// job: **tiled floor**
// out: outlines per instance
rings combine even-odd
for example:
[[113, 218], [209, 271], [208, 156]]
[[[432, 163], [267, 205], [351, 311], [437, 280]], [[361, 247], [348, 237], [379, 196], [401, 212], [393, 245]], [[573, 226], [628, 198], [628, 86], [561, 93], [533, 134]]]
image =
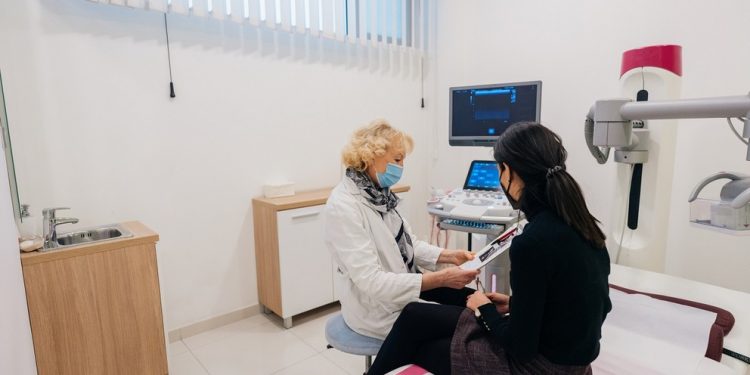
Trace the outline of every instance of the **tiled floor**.
[[300, 374], [361, 375], [364, 371], [364, 357], [346, 354], [333, 349], [327, 349], [324, 331], [326, 320], [341, 309], [335, 304], [295, 318], [293, 329], [283, 329], [281, 319], [273, 315], [261, 314], [169, 344], [169, 361], [170, 375], [227, 375], [240, 374], [244, 375], [267, 374], [292, 375]]

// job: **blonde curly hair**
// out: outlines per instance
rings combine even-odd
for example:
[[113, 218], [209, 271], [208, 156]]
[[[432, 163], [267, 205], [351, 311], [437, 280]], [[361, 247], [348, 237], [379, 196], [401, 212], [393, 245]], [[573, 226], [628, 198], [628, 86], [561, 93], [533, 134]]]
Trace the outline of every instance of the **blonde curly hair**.
[[343, 164], [348, 168], [352, 168], [359, 171], [364, 171], [378, 157], [383, 156], [388, 150], [394, 150], [409, 153], [413, 150], [413, 140], [409, 135], [399, 130], [392, 127], [386, 120], [379, 119], [372, 122], [368, 125], [357, 130], [352, 136], [349, 142], [343, 150], [342, 155]]

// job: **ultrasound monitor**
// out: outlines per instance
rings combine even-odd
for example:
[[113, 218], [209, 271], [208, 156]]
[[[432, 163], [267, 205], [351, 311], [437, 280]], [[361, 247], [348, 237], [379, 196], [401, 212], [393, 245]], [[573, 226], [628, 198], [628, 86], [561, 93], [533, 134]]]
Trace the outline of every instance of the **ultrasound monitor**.
[[495, 161], [474, 160], [472, 162], [463, 187], [464, 190], [482, 190], [497, 191], [500, 189], [499, 182], [499, 170]]
[[499, 136], [509, 127], [515, 123], [527, 121], [540, 122], [541, 96], [541, 81], [524, 82], [460, 87], [450, 87], [450, 106], [449, 145], [454, 146], [492, 146]]

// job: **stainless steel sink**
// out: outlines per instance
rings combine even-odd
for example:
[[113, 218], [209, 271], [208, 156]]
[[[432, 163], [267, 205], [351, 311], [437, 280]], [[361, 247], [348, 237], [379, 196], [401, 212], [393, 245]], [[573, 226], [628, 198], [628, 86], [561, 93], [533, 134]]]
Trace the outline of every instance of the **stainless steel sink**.
[[120, 224], [111, 224], [78, 230], [73, 232], [61, 233], [57, 235], [57, 249], [61, 248], [84, 244], [94, 243], [122, 238], [133, 237], [132, 233]]

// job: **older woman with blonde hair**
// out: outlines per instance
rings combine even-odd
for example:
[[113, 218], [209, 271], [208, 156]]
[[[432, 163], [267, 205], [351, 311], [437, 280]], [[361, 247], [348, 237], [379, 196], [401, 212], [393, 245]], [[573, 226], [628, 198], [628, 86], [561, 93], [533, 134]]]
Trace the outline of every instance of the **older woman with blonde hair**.
[[[360, 334], [381, 339], [386, 337], [402, 309], [411, 302], [428, 301], [465, 307], [466, 299], [475, 291], [464, 286], [476, 278], [478, 271], [467, 271], [455, 266], [434, 271], [438, 263], [458, 265], [473, 258], [472, 254], [464, 250], [448, 250], [417, 240], [405, 218], [398, 211], [399, 198], [389, 189], [401, 179], [405, 158], [413, 150], [413, 139], [408, 135], [392, 127], [385, 120], [378, 120], [356, 131], [345, 148], [342, 157], [346, 172], [342, 180], [332, 191], [324, 211], [326, 242], [337, 267], [336, 284], [341, 301], [343, 318], [349, 327]], [[433, 271], [422, 273], [422, 269]]]

